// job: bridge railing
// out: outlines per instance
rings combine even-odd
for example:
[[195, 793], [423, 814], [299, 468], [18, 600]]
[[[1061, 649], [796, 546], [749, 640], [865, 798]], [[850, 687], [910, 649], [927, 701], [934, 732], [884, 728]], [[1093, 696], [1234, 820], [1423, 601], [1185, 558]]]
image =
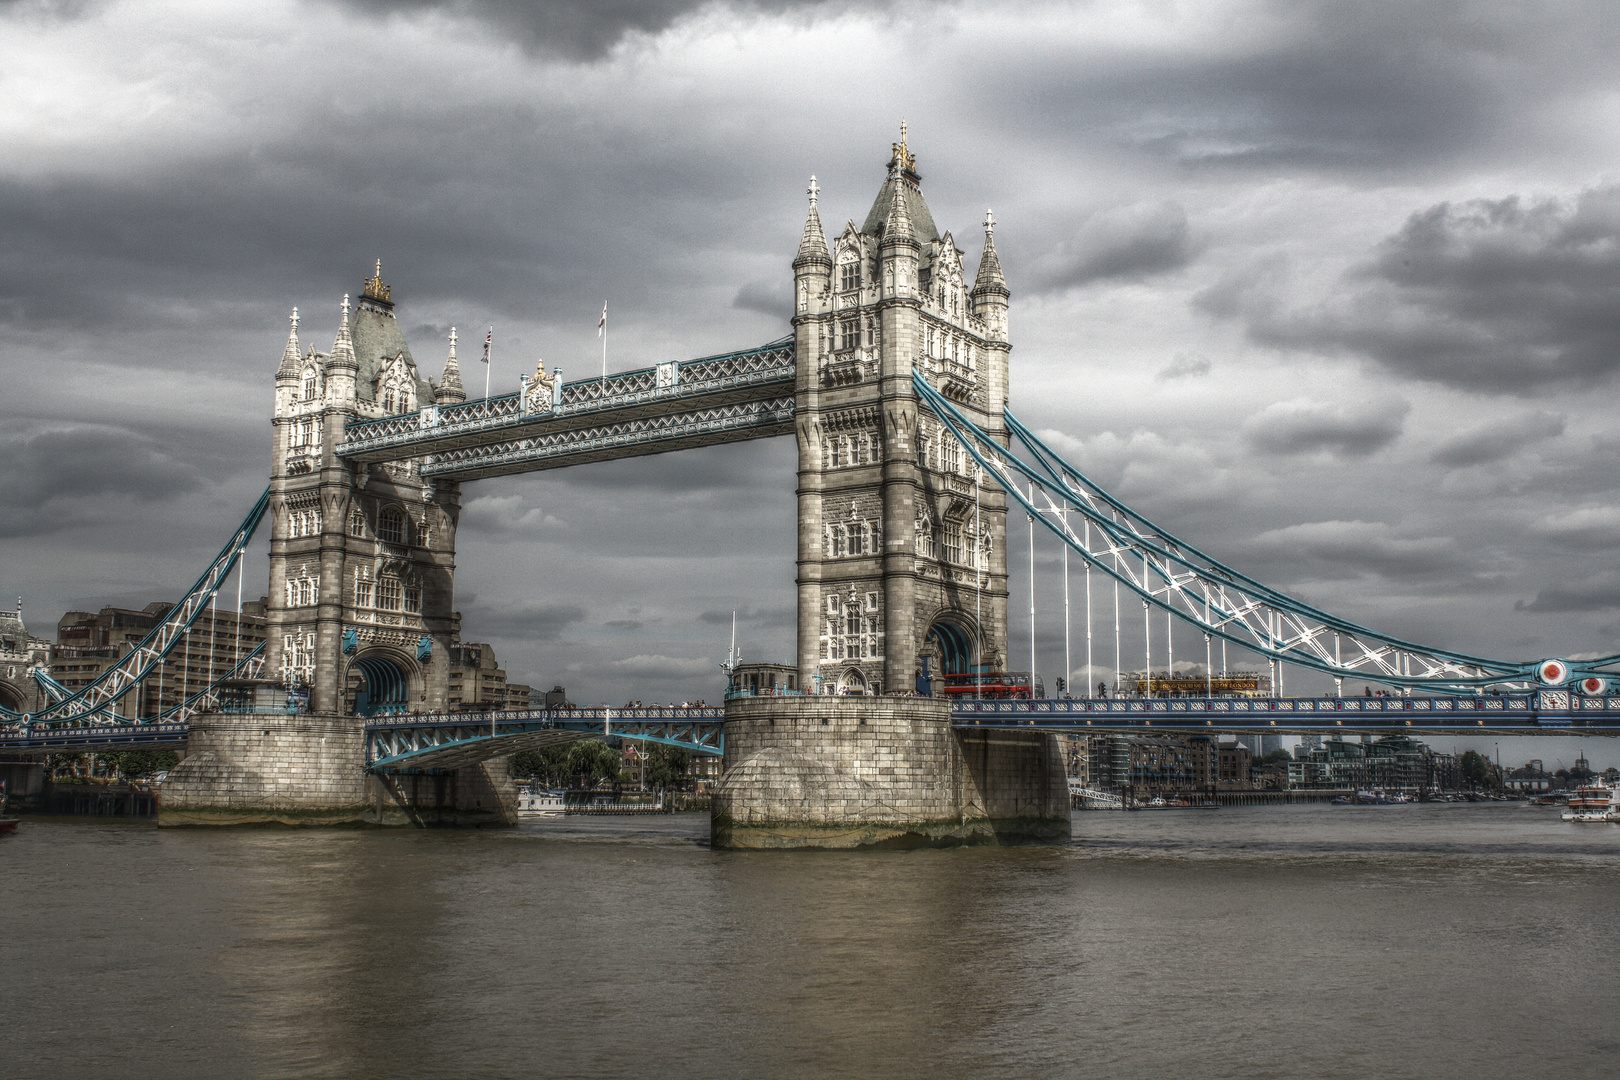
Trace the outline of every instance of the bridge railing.
[[519, 393], [446, 406], [431, 406], [414, 413], [357, 422], [348, 426], [338, 454], [349, 455], [508, 426], [533, 419], [554, 418], [645, 404], [656, 400], [712, 393], [731, 388], [792, 379], [796, 368], [792, 339], [782, 339], [757, 348], [687, 361], [675, 362], [562, 385], [555, 404], [531, 410]]

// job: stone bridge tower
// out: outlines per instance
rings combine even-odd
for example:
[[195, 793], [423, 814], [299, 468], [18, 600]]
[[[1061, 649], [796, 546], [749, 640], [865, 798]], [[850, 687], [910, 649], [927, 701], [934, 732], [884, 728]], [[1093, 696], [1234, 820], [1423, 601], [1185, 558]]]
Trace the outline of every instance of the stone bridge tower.
[[879, 693], [909, 691], [942, 675], [1001, 670], [1007, 663], [1006, 500], [999, 487], [979, 475], [976, 464], [917, 401], [911, 379], [916, 370], [978, 425], [1007, 441], [1002, 413], [1008, 399], [1008, 292], [993, 245], [993, 218], [986, 217], [984, 251], [971, 287], [952, 234], [935, 227], [903, 129], [881, 189], [860, 229], [850, 220], [830, 248], [819, 217], [817, 185], [812, 177], [808, 217], [795, 261], [796, 416], [799, 456], [798, 657], [801, 685], [826, 691]]
[[464, 399], [453, 335], [441, 386], [420, 376], [394, 315], [390, 288], [381, 280], [380, 263], [352, 313], [347, 295], [332, 352], [300, 351], [297, 312], [275, 381], [267, 674], [308, 690], [313, 713], [337, 713], [444, 709], [450, 644], [456, 629], [453, 607], [454, 550], [460, 498], [458, 482], [424, 480], [414, 460], [369, 465], [347, 463], [335, 455], [349, 425]]

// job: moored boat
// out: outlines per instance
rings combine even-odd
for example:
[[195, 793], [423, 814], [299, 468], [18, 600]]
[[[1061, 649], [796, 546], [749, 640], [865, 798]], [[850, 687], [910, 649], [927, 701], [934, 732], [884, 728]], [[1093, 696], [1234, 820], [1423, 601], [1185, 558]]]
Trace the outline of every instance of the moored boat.
[[1563, 820], [1573, 822], [1607, 822], [1620, 820], [1620, 815], [1614, 803], [1614, 791], [1601, 783], [1580, 786], [1570, 798], [1568, 807], [1562, 815]]

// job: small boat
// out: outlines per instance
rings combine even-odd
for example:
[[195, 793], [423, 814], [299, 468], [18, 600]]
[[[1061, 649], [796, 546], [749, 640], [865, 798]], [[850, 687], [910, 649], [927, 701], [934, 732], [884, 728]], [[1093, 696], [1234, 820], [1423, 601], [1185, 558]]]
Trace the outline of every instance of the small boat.
[[0, 835], [13, 834], [17, 832], [20, 819], [13, 817], [6, 816], [7, 793], [5, 783], [0, 781]]
[[519, 791], [518, 813], [522, 816], [544, 817], [561, 816], [568, 812], [563, 793], [522, 787]]
[[1614, 806], [1614, 791], [1603, 784], [1598, 783], [1580, 786], [1569, 801], [1568, 807], [1562, 815], [1563, 821], [1576, 822], [1609, 822], [1620, 820], [1620, 811]]

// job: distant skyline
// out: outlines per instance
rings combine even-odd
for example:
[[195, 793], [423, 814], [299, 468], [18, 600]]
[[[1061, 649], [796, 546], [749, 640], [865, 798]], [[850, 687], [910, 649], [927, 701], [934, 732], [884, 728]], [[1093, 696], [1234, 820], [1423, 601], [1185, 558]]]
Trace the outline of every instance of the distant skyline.
[[[379, 258], [418, 366], [437, 377], [453, 324], [466, 344], [494, 325], [493, 390], [510, 391], [539, 356], [574, 379], [599, 369], [599, 307], [610, 302], [609, 367], [618, 370], [759, 344], [785, 333], [792, 259], [813, 172], [829, 230], [866, 215], [903, 118], [933, 214], [976, 264], [988, 205], [1012, 295], [1013, 411], [1130, 504], [1219, 557], [1323, 608], [1420, 642], [1513, 659], [1620, 652], [1620, 447], [1609, 405], [1620, 354], [1619, 23], [1602, 3], [1244, 3], [562, 2], [527, 8], [493, 1], [205, 3], [11, 0], [0, 7], [0, 364], [8, 391], [0, 400], [0, 595], [22, 595], [35, 633], [68, 609], [178, 597], [262, 490], [268, 470], [271, 381], [295, 304], [306, 344], [328, 347], [339, 309]], [[733, 608], [747, 659], [793, 656], [793, 447], [786, 439], [467, 485], [457, 575], [465, 639], [491, 641], [514, 682], [566, 686], [576, 701], [717, 699]], [[1062, 665], [1062, 626], [1043, 600], [1038, 664], [1051, 687]], [[1022, 544], [1012, 544], [1015, 618], [1022, 619]], [[1112, 612], [1099, 601], [1096, 631], [1111, 661]], [[461, 356], [469, 390], [483, 387], [475, 345]], [[1047, 547], [1038, 580], [1055, 592], [1058, 551]], [[1013, 625], [1013, 663], [1027, 665], [1027, 623]], [[247, 596], [264, 593], [262, 552], [250, 562]]]

